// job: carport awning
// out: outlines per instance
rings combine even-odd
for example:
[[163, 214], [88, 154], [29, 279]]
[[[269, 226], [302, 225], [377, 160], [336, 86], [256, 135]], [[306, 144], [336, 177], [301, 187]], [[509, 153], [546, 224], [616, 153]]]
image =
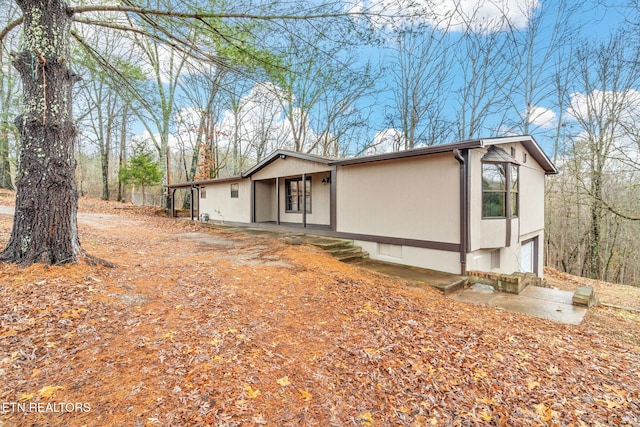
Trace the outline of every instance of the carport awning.
[[217, 183], [229, 181], [237, 181], [243, 178], [240, 176], [234, 176], [236, 177], [220, 178], [210, 179], [206, 180], [202, 180], [187, 182], [167, 185], [167, 189], [180, 189], [194, 187], [198, 187], [204, 185], [213, 183]]

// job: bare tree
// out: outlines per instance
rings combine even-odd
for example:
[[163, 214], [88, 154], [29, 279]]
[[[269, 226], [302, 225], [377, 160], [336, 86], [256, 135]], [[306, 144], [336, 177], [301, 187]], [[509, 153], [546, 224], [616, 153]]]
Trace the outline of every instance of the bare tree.
[[[509, 64], [507, 59], [514, 57], [513, 45], [506, 33], [493, 26], [498, 24], [491, 24], [485, 29], [477, 30], [474, 17], [470, 16], [466, 24], [466, 30], [457, 49], [461, 75], [460, 87], [457, 91], [458, 108], [457, 119], [457, 139], [462, 140], [478, 137], [487, 133], [493, 134], [503, 125], [508, 103], [504, 103], [504, 94], [509, 92], [515, 71]], [[491, 121], [497, 117], [497, 121]]]
[[[515, 118], [512, 123], [507, 123], [507, 128], [513, 132], [522, 134], [547, 133], [545, 128], [553, 129], [552, 115], [550, 110], [540, 106], [568, 86], [564, 84], [557, 85], [557, 80], [570, 68], [566, 66], [571, 51], [573, 35], [579, 23], [575, 21], [575, 11], [581, 5], [564, 0], [542, 3], [530, 0], [523, 3], [523, 15], [527, 17], [527, 26], [521, 29], [511, 28], [506, 35], [513, 40], [515, 48], [510, 56], [505, 57], [515, 72], [512, 79], [512, 84], [507, 87], [508, 91], [504, 95], [504, 100], [509, 106]], [[564, 110], [562, 101], [556, 107], [561, 117]], [[560, 61], [562, 66], [554, 72], [554, 68]], [[561, 124], [561, 120], [557, 120], [555, 124]]]
[[[333, 33], [329, 25], [309, 24], [307, 34], [315, 34], [314, 38], [308, 36], [302, 37], [292, 33], [287, 38], [283, 56], [284, 68], [271, 72], [271, 77], [277, 85], [277, 92], [291, 132], [292, 144], [291, 149], [295, 151], [337, 155], [348, 141], [341, 141], [355, 128], [363, 126], [361, 109], [358, 102], [374, 92], [375, 74], [367, 63], [358, 63], [358, 56], [352, 45], [355, 39], [348, 39], [339, 34]], [[340, 130], [335, 126], [340, 123]]]
[[637, 92], [632, 90], [640, 81], [640, 69], [628, 60], [630, 52], [623, 39], [618, 36], [612, 38], [609, 42], [593, 47], [586, 44], [577, 50], [573, 71], [573, 80], [577, 90], [572, 94], [571, 106], [569, 112], [576, 124], [571, 153], [571, 165], [582, 189], [589, 196], [589, 244], [587, 257], [588, 271], [585, 273], [594, 278], [603, 278], [606, 272], [611, 250], [615, 242], [607, 242], [606, 237], [613, 239], [618, 234], [611, 234], [607, 228], [609, 223], [607, 206], [612, 205], [609, 201], [607, 188], [616, 176], [624, 173], [624, 164], [615, 158], [627, 137], [624, 124], [629, 114], [638, 104]]
[[[180, 157], [185, 181], [193, 180], [196, 176], [200, 154], [202, 150], [209, 150], [212, 154], [217, 151], [215, 144], [216, 123], [222, 109], [226, 104], [224, 98], [224, 85], [229, 72], [228, 68], [212, 65], [202, 65], [189, 71], [180, 81], [180, 87], [189, 109], [190, 114], [186, 117], [181, 117], [179, 131], [176, 138], [180, 147]], [[208, 173], [206, 178], [216, 178], [221, 165], [216, 161], [213, 170]]]
[[394, 108], [392, 109], [395, 113], [389, 115], [390, 125], [401, 132], [403, 149], [414, 148], [417, 144], [430, 145], [446, 142], [451, 135], [451, 122], [445, 116], [448, 87], [451, 83], [454, 58], [447, 31], [436, 26], [421, 26], [416, 28], [412, 27], [404, 27], [397, 31], [392, 49], [394, 54], [390, 69], [393, 78]]

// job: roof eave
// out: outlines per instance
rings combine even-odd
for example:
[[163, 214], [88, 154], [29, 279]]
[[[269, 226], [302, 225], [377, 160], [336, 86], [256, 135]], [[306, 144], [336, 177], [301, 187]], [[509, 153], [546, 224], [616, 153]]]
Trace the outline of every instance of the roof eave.
[[417, 148], [413, 149], [382, 154], [355, 158], [335, 161], [330, 163], [330, 165], [343, 166], [367, 163], [414, 157], [449, 152], [458, 149], [478, 148], [483, 146], [482, 140], [471, 140], [454, 143], [435, 145], [427, 147]]
[[172, 188], [184, 188], [205, 185], [233, 181], [238, 181], [244, 178], [241, 176], [234, 176], [232, 177], [218, 178], [203, 180], [193, 181], [181, 183], [167, 185], [167, 188], [171, 189]]

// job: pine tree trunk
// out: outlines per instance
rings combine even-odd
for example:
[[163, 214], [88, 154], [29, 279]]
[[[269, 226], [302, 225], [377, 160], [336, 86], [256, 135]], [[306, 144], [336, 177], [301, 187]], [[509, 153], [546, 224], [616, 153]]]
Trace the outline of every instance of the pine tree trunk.
[[72, 14], [64, 3], [58, 0], [15, 0], [23, 12], [24, 50], [16, 55], [13, 64], [21, 76], [24, 95], [23, 113], [15, 119], [21, 141], [16, 185], [17, 189], [15, 215], [12, 233], [7, 247], [0, 255], [1, 260], [18, 263], [24, 266], [34, 263], [57, 264], [76, 262], [82, 253], [77, 230], [77, 204], [78, 198], [75, 179], [76, 162], [73, 148], [77, 131], [72, 120], [71, 109], [72, 102], [71, 91], [73, 84], [77, 78], [69, 68], [68, 61], [71, 19]]

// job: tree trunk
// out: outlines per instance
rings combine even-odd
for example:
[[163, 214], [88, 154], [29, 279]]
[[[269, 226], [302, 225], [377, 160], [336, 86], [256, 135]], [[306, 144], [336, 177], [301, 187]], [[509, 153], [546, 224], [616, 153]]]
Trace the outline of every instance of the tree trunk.
[[[104, 138], [100, 143], [101, 174], [102, 178], [102, 200], [109, 200], [110, 196], [109, 191], [109, 161], [111, 150], [111, 140], [113, 132], [113, 119], [110, 115], [106, 125], [106, 134]], [[111, 114], [110, 108], [107, 113]]]
[[[122, 111], [122, 117], [120, 137], [119, 146], [119, 165], [118, 171], [122, 170], [125, 164], [126, 156], [127, 129], [127, 121], [128, 109], [127, 105], [124, 105]], [[118, 193], [117, 200], [121, 202], [125, 202], [125, 197], [124, 186], [121, 180], [118, 180]]]
[[23, 113], [15, 119], [21, 141], [17, 179], [16, 207], [13, 228], [8, 245], [0, 255], [0, 259], [26, 266], [36, 262], [48, 264], [58, 264], [76, 262], [81, 252], [77, 226], [77, 194], [75, 176], [74, 140], [77, 133], [71, 114], [72, 99], [71, 94], [72, 85], [77, 78], [68, 66], [71, 14], [65, 3], [58, 0], [16, 0], [24, 15], [24, 50], [16, 55], [13, 64], [21, 76], [24, 96]]

